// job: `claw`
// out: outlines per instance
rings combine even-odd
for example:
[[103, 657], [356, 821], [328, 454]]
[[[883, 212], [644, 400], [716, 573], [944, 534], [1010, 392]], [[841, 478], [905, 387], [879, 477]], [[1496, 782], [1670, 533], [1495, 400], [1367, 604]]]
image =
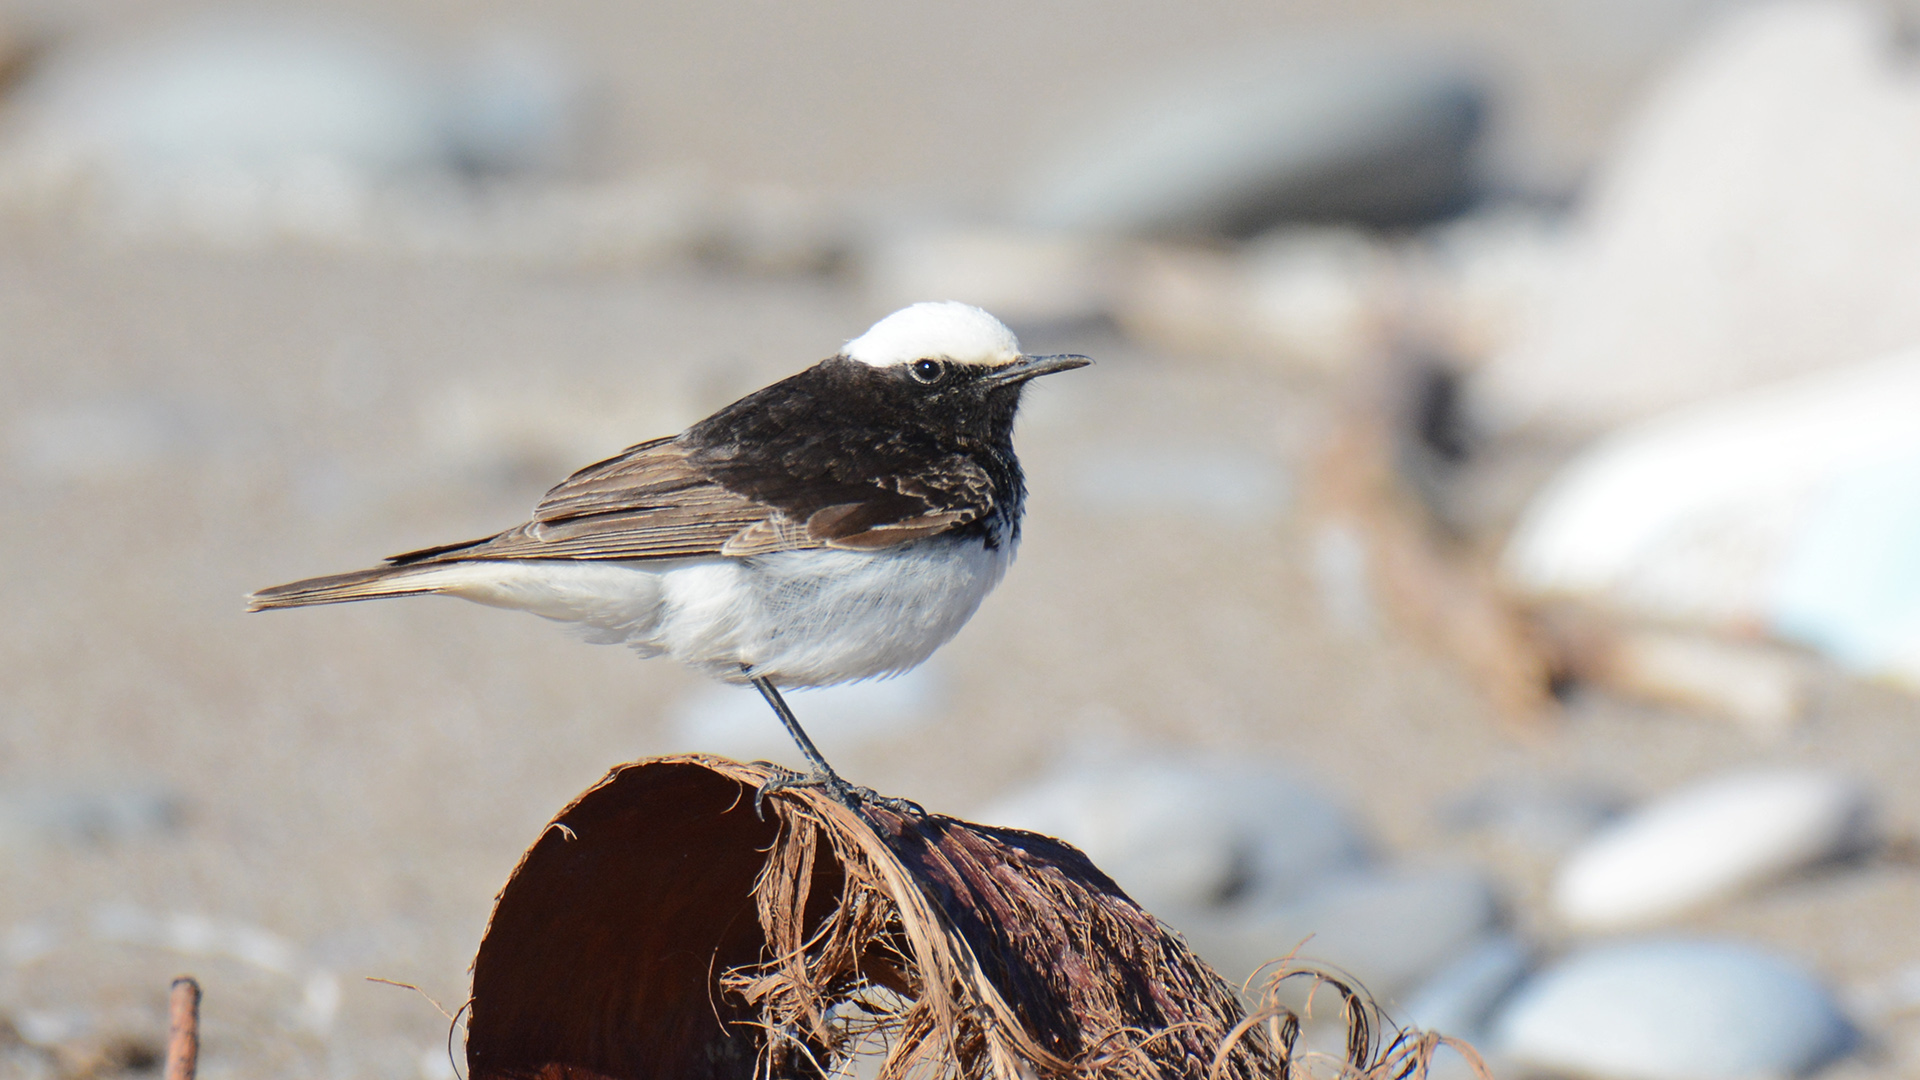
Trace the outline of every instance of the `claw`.
[[756, 789], [753, 800], [754, 811], [758, 820], [765, 821], [764, 804], [767, 796], [792, 787], [804, 786], [815, 781], [805, 775], [773, 762], [761, 760], [753, 763], [776, 774], [770, 780]]
[[854, 788], [854, 793], [862, 802], [880, 807], [902, 817], [917, 817], [924, 818], [928, 816], [927, 811], [919, 804], [911, 800], [897, 797], [881, 795], [868, 788]]
[[910, 800], [881, 795], [869, 788], [849, 784], [835, 772], [829, 771], [804, 774], [770, 762], [754, 763], [775, 772], [774, 777], [756, 789], [753, 802], [756, 818], [765, 821], [764, 804], [767, 796], [797, 787], [820, 787], [836, 801], [859, 814], [865, 805], [877, 806], [901, 816], [927, 817], [925, 809]]
[[767, 796], [798, 787], [819, 787], [844, 806], [859, 813], [863, 793], [869, 796], [873, 794], [863, 788], [856, 789], [832, 771], [804, 774], [770, 763], [757, 763], [776, 769], [776, 775], [757, 789], [754, 798], [755, 814], [761, 820], [765, 820], [764, 805]]

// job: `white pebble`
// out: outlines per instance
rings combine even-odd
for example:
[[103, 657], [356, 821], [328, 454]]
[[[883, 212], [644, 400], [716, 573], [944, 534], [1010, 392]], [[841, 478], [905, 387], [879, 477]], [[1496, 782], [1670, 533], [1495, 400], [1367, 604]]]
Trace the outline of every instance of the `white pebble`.
[[1373, 995], [1387, 1000], [1419, 983], [1470, 948], [1497, 925], [1499, 909], [1487, 881], [1474, 871], [1448, 869], [1435, 871], [1398, 871], [1335, 876], [1296, 900], [1241, 910], [1175, 918], [1175, 923], [1198, 952], [1228, 980], [1239, 983], [1264, 965], [1295, 953], [1304, 960], [1330, 964], [1358, 979]]
[[1666, 918], [1844, 852], [1858, 845], [1867, 834], [1870, 809], [1867, 794], [1847, 778], [1803, 769], [1734, 774], [1699, 783], [1651, 803], [1605, 829], [1572, 854], [1561, 867], [1552, 890], [1557, 914], [1574, 926], [1592, 929], [1647, 923]]
[[[1646, 96], [1639, 112], [1620, 127], [1614, 152], [1586, 185], [1570, 262], [1513, 343], [1475, 378], [1470, 395], [1477, 415], [1491, 426], [1522, 425], [1565, 434], [1603, 430], [1680, 405], [1910, 345], [1920, 338], [1920, 203], [1911, 196], [1920, 161], [1920, 86], [1902, 57], [1907, 32], [1895, 6], [1854, 0], [1692, 5], [1724, 16]], [[1773, 443], [1785, 455], [1799, 452], [1800, 444], [1783, 431]], [[1657, 4], [1569, 4], [1597, 12]]]
[[1477, 1043], [1494, 1011], [1526, 976], [1536, 960], [1529, 944], [1510, 934], [1498, 934], [1476, 944], [1441, 967], [1416, 990], [1403, 999], [1395, 1017], [1418, 1029], [1435, 1031]]
[[1330, 870], [1357, 863], [1365, 847], [1358, 830], [1340, 809], [1290, 777], [1252, 765], [1162, 757], [1076, 764], [1063, 768], [979, 811], [978, 820], [1057, 836], [1076, 845], [1145, 907], [1161, 912], [1200, 911], [1234, 901], [1248, 903], [1294, 896]]
[[1745, 1080], [1803, 1075], [1849, 1049], [1853, 1032], [1825, 987], [1789, 962], [1748, 946], [1710, 941], [1658, 940], [1609, 944], [1569, 957], [1523, 986], [1495, 1023], [1493, 1049], [1523, 1066], [1605, 1080]]
[[93, 156], [126, 173], [161, 173], [224, 166], [248, 173], [281, 170], [305, 160], [325, 159], [377, 173], [435, 167], [449, 154], [437, 86], [414, 57], [380, 33], [358, 26], [310, 18], [208, 17], [144, 39], [64, 55], [24, 92], [39, 131], [57, 132], [74, 152]]
[[[1822, 554], [1851, 562], [1842, 571], [1867, 566], [1888, 599], [1868, 607], [1877, 615], [1915, 621], [1913, 578], [1898, 555], [1915, 527], [1898, 513], [1830, 518], [1835, 499], [1865, 484], [1870, 503], [1897, 506], [1914, 484], [1914, 462], [1920, 459], [1920, 349], [1910, 349], [1866, 362], [1850, 363], [1673, 411], [1613, 432], [1568, 464], [1528, 506], [1503, 553], [1503, 575], [1526, 598], [1579, 598], [1653, 622], [1741, 633], [1766, 625], [1827, 649], [1838, 639], [1827, 620], [1806, 615], [1846, 606], [1861, 589], [1842, 573], [1817, 571]], [[1875, 650], [1834, 649], [1844, 662], [1872, 668]], [[1898, 653], [1902, 636], [1890, 625], [1885, 652]], [[1822, 533], [1836, 529], [1852, 543], [1825, 543]]]

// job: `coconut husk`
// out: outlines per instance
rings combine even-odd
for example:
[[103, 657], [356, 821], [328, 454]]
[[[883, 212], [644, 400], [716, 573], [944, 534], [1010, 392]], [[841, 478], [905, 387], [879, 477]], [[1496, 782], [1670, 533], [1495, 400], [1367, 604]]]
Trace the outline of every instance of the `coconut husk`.
[[[563, 810], [523, 858], [502, 892], [474, 965], [467, 1047], [470, 1080], [733, 1080], [854, 1075], [881, 1080], [1063, 1080], [1069, 1078], [1236, 1080], [1295, 1075], [1299, 1021], [1271, 990], [1250, 1013], [1224, 981], [1076, 849], [1045, 836], [868, 804], [856, 813], [814, 787], [771, 793], [757, 815], [754, 797], [776, 769], [691, 754], [622, 765]], [[1361, 994], [1340, 986], [1350, 1050], [1335, 1070], [1407, 1075], [1426, 1060], [1406, 1038], [1380, 1045], [1381, 1020]]]

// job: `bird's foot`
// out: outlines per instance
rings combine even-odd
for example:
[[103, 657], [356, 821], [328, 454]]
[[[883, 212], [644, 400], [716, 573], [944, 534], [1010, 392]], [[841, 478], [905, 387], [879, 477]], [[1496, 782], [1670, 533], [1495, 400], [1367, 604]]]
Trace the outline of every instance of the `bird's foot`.
[[809, 774], [799, 772], [771, 762], [759, 761], [754, 763], [772, 771], [775, 775], [756, 791], [754, 801], [755, 816], [764, 821], [764, 801], [768, 795], [800, 787], [819, 787], [845, 807], [859, 813], [864, 805], [873, 805], [902, 816], [926, 816], [925, 809], [910, 800], [882, 795], [869, 788], [850, 784], [830, 769]]
[[862, 802], [883, 808], [901, 817], [928, 817], [927, 811], [919, 804], [911, 800], [897, 797], [882, 795], [868, 788], [858, 787], [854, 789], [856, 795]]

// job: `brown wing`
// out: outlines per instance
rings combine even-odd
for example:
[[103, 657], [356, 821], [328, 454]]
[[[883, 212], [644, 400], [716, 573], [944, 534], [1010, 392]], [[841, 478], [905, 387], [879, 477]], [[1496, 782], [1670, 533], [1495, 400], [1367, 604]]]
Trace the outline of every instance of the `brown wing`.
[[475, 559], [659, 559], [721, 554], [739, 556], [824, 547], [875, 550], [933, 535], [977, 519], [990, 485], [984, 473], [956, 457], [926, 476], [867, 483], [797, 484], [788, 497], [756, 498], [740, 494], [714, 478], [714, 470], [695, 459], [695, 451], [669, 437], [637, 445], [608, 460], [582, 469], [549, 491], [536, 508], [531, 521], [486, 540], [407, 553], [389, 560], [394, 564]]
[[630, 511], [672, 501], [683, 494], [714, 486], [711, 472], [692, 461], [692, 451], [673, 437], [663, 437], [632, 446], [611, 458], [580, 469], [547, 492], [534, 510], [534, 522], [563, 520], [603, 513]]
[[830, 546], [869, 550], [935, 535], [980, 519], [993, 507], [993, 484], [987, 472], [969, 458], [953, 454], [918, 472], [874, 482], [871, 496], [856, 502], [831, 504], [808, 515], [808, 533], [827, 541]]

